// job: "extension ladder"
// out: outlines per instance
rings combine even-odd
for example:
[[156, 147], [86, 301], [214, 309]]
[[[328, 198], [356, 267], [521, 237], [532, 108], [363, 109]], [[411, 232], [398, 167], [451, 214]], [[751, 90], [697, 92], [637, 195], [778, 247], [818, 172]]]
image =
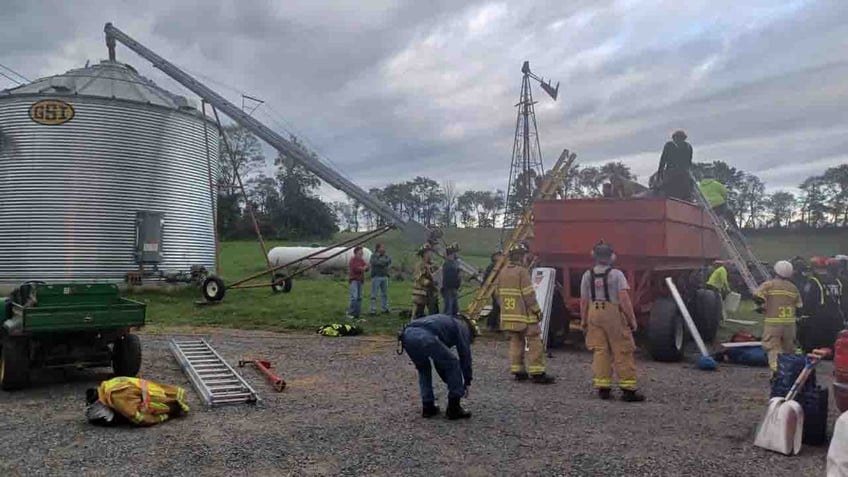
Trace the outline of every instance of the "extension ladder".
[[563, 175], [569, 170], [577, 155], [564, 149], [553, 168], [546, 175], [541, 185], [534, 196], [531, 206], [524, 210], [518, 223], [509, 238], [502, 246], [503, 254], [495, 264], [491, 272], [481, 286], [476, 292], [466, 311], [466, 315], [473, 320], [477, 320], [484, 306], [488, 304], [494, 291], [495, 283], [500, 272], [508, 261], [509, 250], [528, 236], [532, 230], [533, 222], [532, 203], [537, 200], [552, 199], [562, 183]]
[[765, 280], [772, 279], [771, 275], [766, 267], [762, 264], [754, 253], [743, 234], [738, 230], [735, 231], [741, 245], [748, 259], [746, 260], [739, 248], [727, 231], [730, 226], [714, 212], [708, 201], [701, 191], [697, 181], [692, 177], [694, 184], [694, 195], [699, 204], [708, 215], [714, 224], [714, 228], [721, 241], [724, 248], [739, 271], [750, 293], [754, 294], [758, 286], [758, 284], [747, 264], [748, 261], [753, 263], [761, 277]]
[[248, 402], [255, 403], [260, 400], [257, 393], [204, 339], [179, 340], [173, 339], [169, 342], [171, 350], [186, 375], [194, 388], [208, 406]]

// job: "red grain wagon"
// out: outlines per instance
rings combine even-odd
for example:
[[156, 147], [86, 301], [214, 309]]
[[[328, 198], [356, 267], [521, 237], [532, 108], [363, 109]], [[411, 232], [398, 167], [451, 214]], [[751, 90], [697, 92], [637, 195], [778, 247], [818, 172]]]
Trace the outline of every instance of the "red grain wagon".
[[552, 329], [558, 326], [566, 331], [579, 327], [579, 291], [582, 274], [594, 264], [589, 251], [601, 239], [614, 246], [617, 258], [614, 266], [625, 273], [631, 288], [631, 296], [640, 326], [647, 336], [650, 351], [654, 359], [666, 361], [678, 360], [682, 356], [684, 333], [682, 319], [663, 281], [665, 277], [672, 277], [685, 298], [704, 339], [708, 341], [715, 336], [721, 317], [721, 300], [716, 293], [702, 287], [704, 268], [721, 256], [720, 243], [709, 217], [695, 204], [666, 198], [617, 199], [600, 198], [541, 201], [534, 204], [535, 226], [531, 247], [542, 265], [556, 268], [565, 306], [555, 309]]

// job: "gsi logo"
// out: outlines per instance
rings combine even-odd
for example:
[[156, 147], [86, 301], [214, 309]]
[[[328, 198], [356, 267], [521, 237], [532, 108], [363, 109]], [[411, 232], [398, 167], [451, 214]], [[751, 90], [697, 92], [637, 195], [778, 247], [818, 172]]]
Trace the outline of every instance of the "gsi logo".
[[29, 108], [29, 116], [35, 122], [46, 125], [59, 125], [71, 120], [75, 114], [74, 108], [69, 104], [63, 101], [51, 99], [38, 101]]

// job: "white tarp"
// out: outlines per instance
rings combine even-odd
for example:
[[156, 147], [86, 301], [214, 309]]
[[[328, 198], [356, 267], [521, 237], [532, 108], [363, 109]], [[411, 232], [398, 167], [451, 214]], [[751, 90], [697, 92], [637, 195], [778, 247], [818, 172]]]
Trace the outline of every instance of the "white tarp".
[[540, 325], [542, 334], [541, 335], [544, 352], [547, 348], [550, 322], [555, 285], [555, 269], [548, 267], [539, 267], [531, 270], [531, 282], [534, 288], [536, 298], [542, 312], [542, 319]]

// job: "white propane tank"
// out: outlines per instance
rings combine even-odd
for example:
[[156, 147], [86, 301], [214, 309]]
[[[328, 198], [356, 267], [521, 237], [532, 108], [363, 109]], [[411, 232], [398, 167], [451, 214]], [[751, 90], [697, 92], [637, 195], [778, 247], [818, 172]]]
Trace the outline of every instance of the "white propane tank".
[[[286, 247], [275, 247], [269, 251], [268, 257], [273, 267], [289, 263], [315, 253], [323, 249], [323, 247], [303, 247], [290, 246]], [[350, 262], [354, 255], [353, 248], [323, 262], [315, 267], [319, 271], [326, 272], [340, 270], [347, 270]], [[344, 250], [346, 247], [335, 247], [327, 250], [306, 260], [299, 262], [298, 266], [307, 266], [316, 261], [322, 260]], [[363, 248], [363, 259], [368, 263], [372, 254], [368, 248]]]

